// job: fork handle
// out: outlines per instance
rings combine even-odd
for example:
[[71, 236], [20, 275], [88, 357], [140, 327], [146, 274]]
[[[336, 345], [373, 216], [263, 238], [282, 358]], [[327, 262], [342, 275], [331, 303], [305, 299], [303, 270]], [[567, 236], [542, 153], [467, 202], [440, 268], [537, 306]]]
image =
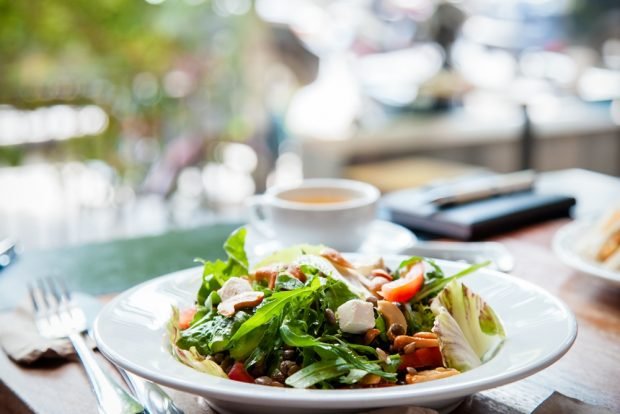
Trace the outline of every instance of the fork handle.
[[96, 360], [94, 354], [90, 348], [86, 343], [81, 333], [72, 333], [69, 337], [84, 367], [91, 384], [93, 390], [96, 396], [99, 414], [134, 414], [145, 413], [144, 407], [128, 393], [115, 381], [107, 374], [102, 369]]

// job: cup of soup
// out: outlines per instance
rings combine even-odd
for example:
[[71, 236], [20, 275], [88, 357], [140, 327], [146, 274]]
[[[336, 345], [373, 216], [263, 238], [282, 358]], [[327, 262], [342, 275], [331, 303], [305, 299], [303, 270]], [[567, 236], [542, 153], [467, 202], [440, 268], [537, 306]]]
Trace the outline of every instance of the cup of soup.
[[343, 251], [355, 252], [362, 244], [368, 235], [371, 224], [375, 218], [380, 193], [377, 188], [369, 184], [357, 181], [341, 179], [309, 179], [296, 186], [280, 187], [272, 187], [263, 195], [254, 197], [250, 202], [250, 220], [252, 227], [266, 237], [277, 240], [285, 245], [306, 243], [311, 244], [322, 244]]

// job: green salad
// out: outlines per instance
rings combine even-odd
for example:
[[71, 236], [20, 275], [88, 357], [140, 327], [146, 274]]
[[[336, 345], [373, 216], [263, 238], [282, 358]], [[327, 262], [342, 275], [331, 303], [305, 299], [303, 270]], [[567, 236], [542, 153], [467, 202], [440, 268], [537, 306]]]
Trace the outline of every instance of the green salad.
[[171, 351], [184, 364], [206, 373], [239, 381], [279, 387], [329, 389], [375, 387], [410, 384], [449, 377], [477, 367], [493, 356], [506, 336], [501, 322], [487, 303], [458, 279], [488, 264], [478, 264], [448, 276], [433, 260], [412, 256], [391, 270], [382, 259], [370, 259], [362, 263], [353, 263], [335, 250], [322, 246], [294, 246], [275, 253], [251, 268], [245, 250], [246, 229], [242, 228], [232, 233], [224, 245], [228, 260], [205, 261], [201, 285], [194, 306], [180, 310], [175, 308], [169, 324]]

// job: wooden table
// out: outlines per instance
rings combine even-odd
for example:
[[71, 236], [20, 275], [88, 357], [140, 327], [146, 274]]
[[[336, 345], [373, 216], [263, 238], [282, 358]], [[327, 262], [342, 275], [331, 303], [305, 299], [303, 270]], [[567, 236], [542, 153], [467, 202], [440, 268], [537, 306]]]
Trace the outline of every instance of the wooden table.
[[[529, 413], [554, 391], [558, 391], [566, 395], [589, 403], [606, 407], [615, 412], [620, 412], [620, 400], [617, 379], [620, 367], [620, 286], [575, 271], [560, 262], [551, 250], [551, 240], [558, 228], [567, 223], [568, 218], [531, 226], [522, 230], [509, 233], [492, 239], [504, 243], [515, 257], [517, 263], [513, 275], [538, 285], [565, 301], [577, 317], [579, 330], [576, 342], [564, 357], [547, 369], [523, 380], [477, 394], [465, 400], [455, 412], [459, 414], [468, 413]], [[6, 356], [0, 351], [0, 413], [37, 413], [66, 414], [95, 412], [94, 400], [85, 376], [78, 363], [68, 363], [54, 369], [44, 368], [23, 369], [7, 360]], [[184, 405], [194, 407], [193, 412], [205, 412], [205, 405], [198, 410], [193, 396], [174, 394]]]

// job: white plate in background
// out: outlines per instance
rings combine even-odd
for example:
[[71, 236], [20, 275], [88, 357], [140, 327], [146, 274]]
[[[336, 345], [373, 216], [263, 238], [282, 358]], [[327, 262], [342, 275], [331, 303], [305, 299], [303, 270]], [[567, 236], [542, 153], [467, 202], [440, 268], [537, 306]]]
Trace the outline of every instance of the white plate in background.
[[574, 221], [564, 226], [557, 231], [553, 239], [553, 249], [560, 259], [566, 264], [575, 269], [585, 273], [618, 283], [620, 283], [620, 272], [606, 267], [601, 263], [585, 257], [579, 248], [580, 243], [583, 239], [585, 234], [589, 233], [595, 225], [597, 221], [590, 219], [583, 219]]

